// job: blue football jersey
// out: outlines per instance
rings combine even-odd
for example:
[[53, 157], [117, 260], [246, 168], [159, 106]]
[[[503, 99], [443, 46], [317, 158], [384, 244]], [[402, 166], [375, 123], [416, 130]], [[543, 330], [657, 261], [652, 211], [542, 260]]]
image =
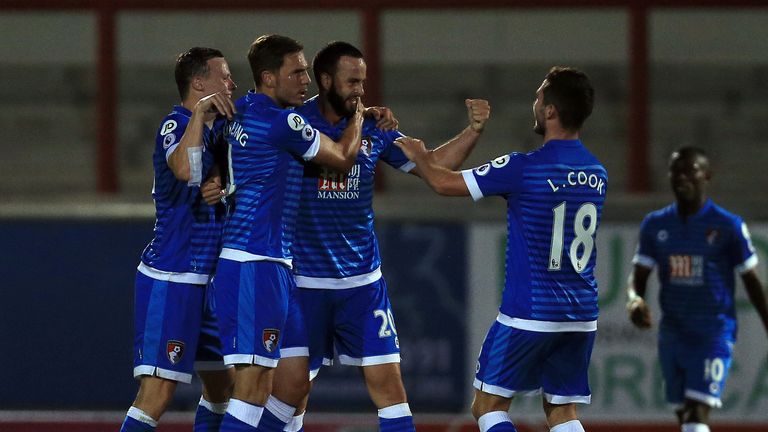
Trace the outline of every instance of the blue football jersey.
[[550, 140], [538, 150], [526, 154], [511, 153], [471, 170], [464, 170], [462, 174], [472, 197], [477, 200], [485, 196], [499, 195], [507, 199], [507, 223], [506, 278], [499, 319], [504, 324], [531, 331], [591, 331], [595, 329], [598, 312], [598, 288], [594, 273], [596, 258], [595, 235], [598, 228], [607, 187], [607, 172], [601, 163], [577, 140]]
[[[294, 246], [295, 272], [298, 286], [310, 288], [348, 288], [365, 285], [379, 279], [381, 261], [378, 244], [374, 228], [374, 216], [372, 206], [376, 162], [381, 160], [396, 168], [408, 172], [415, 166], [393, 142], [403, 135], [396, 131], [383, 131], [377, 128], [375, 119], [367, 118], [363, 122], [362, 135], [362, 144], [353, 168], [348, 173], [341, 173], [309, 162], [304, 169], [296, 239]], [[319, 110], [317, 96], [297, 110], [318, 130], [335, 140], [340, 139], [347, 125], [346, 119], [333, 126], [324, 118]]]
[[235, 102], [237, 113], [230, 123], [227, 138], [229, 143], [230, 191], [235, 194], [225, 226], [221, 257], [241, 262], [264, 260], [276, 261], [292, 266], [292, 255], [291, 250], [298, 210], [303, 165], [301, 159], [309, 160], [317, 154], [320, 140], [319, 133], [309, 125], [303, 117], [292, 110], [279, 108], [269, 96], [252, 91]]
[[[153, 195], [156, 212], [156, 220], [153, 239], [145, 249], [141, 257], [140, 271], [150, 277], [177, 282], [205, 284], [214, 269], [220, 246], [223, 217], [222, 209], [207, 204], [202, 198], [199, 187], [191, 186], [175, 177], [167, 162], [168, 157], [177, 147], [191, 118], [191, 112], [182, 106], [175, 106], [170, 114], [166, 116], [157, 132], [153, 157], [154, 175]], [[217, 119], [211, 129], [204, 125], [202, 161], [202, 171], [205, 175], [214, 166], [216, 147], [225, 145], [219, 140], [225, 128], [224, 120]]]
[[735, 301], [734, 297], [735, 279], [734, 270], [741, 273], [753, 268], [759, 263], [746, 226], [740, 217], [729, 212], [708, 200], [698, 212], [683, 221], [678, 214], [676, 203], [648, 214], [641, 225], [638, 249], [632, 262], [650, 268], [658, 266], [658, 276], [661, 288], [659, 294], [662, 311], [661, 328], [703, 337], [725, 337], [735, 341], [736, 328]]

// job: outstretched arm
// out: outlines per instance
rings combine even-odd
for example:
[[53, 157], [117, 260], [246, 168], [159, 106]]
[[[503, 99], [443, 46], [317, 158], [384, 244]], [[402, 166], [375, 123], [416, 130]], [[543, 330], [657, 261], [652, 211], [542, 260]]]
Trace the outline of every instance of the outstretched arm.
[[418, 169], [421, 177], [425, 180], [434, 191], [441, 195], [452, 196], [465, 196], [469, 195], [469, 191], [464, 180], [461, 172], [454, 171], [446, 168], [437, 163], [434, 153], [427, 150], [423, 142], [418, 139], [407, 137], [401, 137], [396, 140], [395, 144], [402, 149], [405, 155], [416, 164], [416, 169]]
[[177, 147], [171, 154], [168, 159], [168, 164], [177, 179], [184, 181], [189, 181], [191, 177], [190, 160], [188, 149], [203, 146], [203, 127], [207, 117], [216, 112], [226, 116], [231, 119], [235, 110], [234, 105], [228, 96], [220, 92], [218, 92], [201, 99], [194, 107], [191, 117], [184, 134], [181, 139]]
[[[467, 108], [467, 112], [469, 124], [463, 131], [442, 145], [430, 151], [433, 155], [434, 162], [438, 165], [447, 169], [456, 170], [461, 166], [474, 148], [490, 116], [490, 106], [488, 101], [480, 99], [466, 99], [465, 104]], [[417, 164], [417, 168], [411, 171], [412, 174], [422, 176]]]
[[650, 310], [644, 298], [647, 290], [647, 282], [652, 269], [641, 265], [635, 264], [633, 270], [628, 279], [627, 293], [628, 297], [627, 309], [631, 322], [639, 328], [646, 329], [651, 327], [651, 315]]
[[758, 313], [766, 331], [768, 334], [768, 307], [762, 285], [754, 269], [753, 269], [741, 274], [742, 280], [743, 281], [749, 298]]

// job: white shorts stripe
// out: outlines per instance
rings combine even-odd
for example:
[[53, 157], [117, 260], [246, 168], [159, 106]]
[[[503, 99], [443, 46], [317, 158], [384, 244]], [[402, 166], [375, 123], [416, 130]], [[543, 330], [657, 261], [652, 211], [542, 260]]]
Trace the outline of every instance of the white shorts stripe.
[[545, 332], [591, 332], [597, 330], [597, 321], [583, 321], [561, 322], [556, 322], [532, 320], [511, 317], [499, 312], [496, 320], [503, 325], [510, 327], [528, 331]]
[[339, 355], [339, 362], [344, 365], [361, 366], [368, 366], [391, 363], [399, 363], [401, 359], [399, 353], [392, 354], [359, 358], [356, 358], [345, 355]]
[[257, 355], [249, 354], [233, 354], [229, 355], [224, 355], [224, 363], [228, 365], [246, 364], [249, 365], [258, 365], [266, 367], [273, 368], [277, 367], [279, 359], [273, 359]]
[[166, 379], [189, 384], [192, 380], [192, 375], [187, 373], [183, 373], [160, 368], [148, 365], [141, 365], [134, 367], [133, 373], [134, 378], [139, 378], [142, 376], [154, 376]]

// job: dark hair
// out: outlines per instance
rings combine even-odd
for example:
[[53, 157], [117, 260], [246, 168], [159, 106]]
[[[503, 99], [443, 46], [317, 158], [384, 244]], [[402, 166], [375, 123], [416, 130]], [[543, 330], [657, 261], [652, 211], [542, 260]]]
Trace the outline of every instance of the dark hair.
[[315, 80], [320, 87], [320, 79], [322, 72], [332, 76], [335, 74], [340, 57], [346, 56], [360, 59], [364, 57], [361, 51], [350, 43], [339, 41], [333, 41], [328, 44], [317, 53], [314, 58], [312, 63]]
[[557, 66], [551, 68], [546, 77], [547, 84], [543, 89], [543, 101], [545, 105], [549, 104], [554, 105], [557, 110], [561, 125], [566, 129], [577, 130], [581, 128], [584, 122], [592, 112], [594, 101], [594, 90], [586, 74], [574, 68]]
[[210, 70], [207, 61], [213, 58], [223, 58], [224, 56], [221, 51], [212, 48], [198, 47], [193, 47], [187, 51], [178, 55], [175, 67], [175, 77], [177, 88], [182, 100], [188, 96], [189, 92], [189, 86], [193, 78], [200, 76], [205, 77], [209, 74]]
[[273, 34], [259, 36], [251, 45], [248, 54], [248, 59], [252, 72], [256, 87], [261, 86], [261, 74], [263, 71], [276, 72], [282, 67], [286, 55], [292, 54], [303, 50], [303, 45], [294, 39], [284, 36]]
[[703, 149], [699, 147], [691, 146], [683, 146], [672, 152], [670, 156], [670, 166], [675, 160], [680, 159], [689, 159], [689, 158], [693, 160], [700, 159], [704, 162], [702, 168], [709, 171], [709, 158], [707, 152]]

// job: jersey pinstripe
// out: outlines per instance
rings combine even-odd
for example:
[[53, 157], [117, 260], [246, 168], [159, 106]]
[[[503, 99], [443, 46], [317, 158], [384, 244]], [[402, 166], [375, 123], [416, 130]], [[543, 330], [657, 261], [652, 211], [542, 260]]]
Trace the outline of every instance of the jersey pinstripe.
[[234, 203], [224, 230], [222, 257], [239, 261], [269, 260], [281, 262], [290, 266], [292, 259], [292, 246], [301, 185], [302, 157], [311, 158], [316, 154], [319, 143], [319, 136], [303, 117], [289, 109], [281, 109], [267, 95], [250, 92], [236, 102], [237, 114], [230, 124], [227, 136], [230, 152], [230, 189], [234, 191]]
[[735, 288], [735, 272], [742, 272], [754, 268], [758, 262], [747, 228], [742, 219], [709, 200], [696, 214], [688, 217], [684, 222], [678, 214], [676, 203], [647, 215], [641, 226], [638, 250], [632, 262], [649, 268], [658, 267], [658, 276], [661, 288], [659, 294], [662, 311], [661, 328], [699, 337], [724, 337], [733, 341], [736, 335]]
[[[412, 169], [413, 165], [392, 141], [403, 135], [396, 131], [383, 131], [375, 127], [375, 120], [369, 118], [364, 121], [362, 132], [362, 145], [354, 166], [348, 173], [339, 173], [309, 162], [304, 169], [301, 192], [301, 203], [298, 219], [296, 241], [294, 245], [295, 263], [295, 272], [299, 286], [311, 287], [342, 288], [365, 285], [380, 277], [378, 270], [381, 264], [378, 243], [374, 229], [374, 216], [372, 206], [376, 162], [381, 160], [396, 168], [406, 171]], [[317, 129], [335, 140], [339, 140], [348, 122], [344, 120], [335, 125], [330, 124], [319, 111], [317, 96], [297, 110]], [[352, 278], [351, 283], [344, 283], [333, 279]]]
[[500, 312], [500, 322], [523, 329], [545, 331], [590, 331], [595, 329], [598, 312], [597, 282], [594, 275], [596, 256], [595, 239], [607, 187], [607, 172], [600, 162], [577, 140], [551, 140], [539, 149], [528, 154], [514, 153], [500, 157], [482, 166], [462, 173], [472, 196], [476, 200], [486, 196], [499, 195], [507, 199], [507, 241], [505, 286]]
[[[176, 179], [167, 162], [167, 158], [176, 148], [183, 135], [191, 116], [191, 112], [182, 106], [175, 106], [170, 114], [166, 116], [157, 132], [153, 157], [154, 175], [154, 183], [152, 192], [156, 211], [156, 222], [154, 228], [154, 237], [142, 253], [140, 270], [151, 277], [181, 282], [206, 283], [207, 279], [214, 269], [220, 246], [223, 212], [219, 206], [208, 206], [202, 198], [199, 187], [187, 185], [187, 182]], [[214, 145], [224, 145], [216, 141], [225, 127], [224, 120], [216, 120], [211, 129], [204, 125], [202, 163], [204, 176], [214, 165]]]

